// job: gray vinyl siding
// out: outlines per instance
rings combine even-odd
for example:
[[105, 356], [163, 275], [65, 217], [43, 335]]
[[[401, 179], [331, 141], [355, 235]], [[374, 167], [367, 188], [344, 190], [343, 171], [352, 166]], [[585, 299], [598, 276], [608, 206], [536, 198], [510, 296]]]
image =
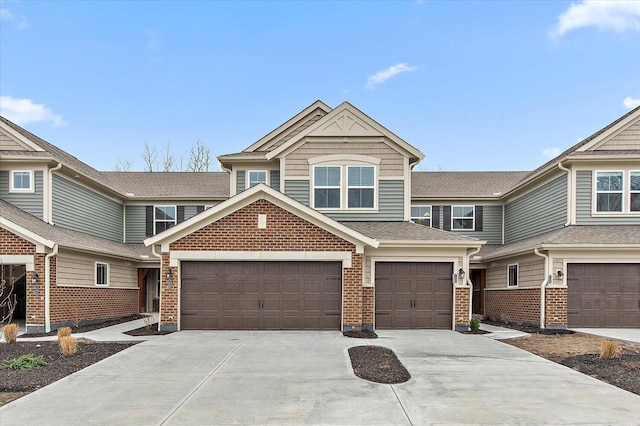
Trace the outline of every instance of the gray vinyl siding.
[[303, 204], [309, 206], [310, 200], [310, 184], [309, 180], [285, 180], [284, 184], [285, 194], [289, 196]]
[[0, 198], [5, 201], [23, 210], [40, 219], [43, 219], [43, 171], [34, 171], [33, 175], [34, 179], [34, 187], [35, 191], [32, 193], [10, 193], [10, 175], [8, 170], [0, 171]]
[[[593, 172], [588, 170], [577, 171], [576, 186], [576, 220], [578, 225], [640, 225], [640, 217], [592, 217], [593, 190], [592, 185]], [[629, 201], [625, 200], [626, 204]]]
[[[478, 206], [482, 205], [483, 216], [482, 223], [482, 231], [464, 231], [458, 230], [452, 231], [459, 235], [461, 235], [476, 238], [480, 240], [486, 240], [488, 244], [502, 244], [502, 205], [484, 205], [477, 203], [472, 205]], [[441, 214], [441, 221], [444, 216]]]
[[53, 223], [59, 226], [115, 241], [122, 242], [123, 228], [123, 205], [117, 202], [70, 181], [54, 173], [52, 182], [53, 186]]
[[240, 193], [246, 189], [246, 171], [242, 170], [238, 170], [237, 172], [236, 170], [236, 193]]
[[126, 243], [142, 243], [146, 237], [146, 206], [142, 205], [125, 205], [126, 231]]
[[361, 212], [356, 213], [344, 212], [327, 212], [326, 215], [338, 221], [404, 221], [404, 180], [379, 180], [378, 211], [369, 213]]
[[270, 187], [278, 191], [281, 191], [280, 186], [280, 171], [278, 170], [271, 170], [270, 173]]
[[509, 203], [505, 207], [505, 244], [517, 241], [563, 227], [567, 220], [567, 176], [563, 175]]

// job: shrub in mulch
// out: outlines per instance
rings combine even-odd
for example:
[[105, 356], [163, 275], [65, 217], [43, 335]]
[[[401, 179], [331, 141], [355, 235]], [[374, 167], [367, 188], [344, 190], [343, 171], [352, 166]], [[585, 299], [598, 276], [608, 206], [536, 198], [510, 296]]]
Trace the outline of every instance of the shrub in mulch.
[[[96, 330], [102, 328], [127, 322], [139, 319], [145, 318], [145, 315], [138, 314], [134, 314], [128, 316], [117, 318], [107, 320], [90, 324], [88, 324], [76, 327], [70, 327], [72, 333], [83, 333]], [[52, 331], [47, 333], [29, 333], [24, 336], [26, 337], [33, 337], [56, 336], [58, 332], [56, 329]]]
[[353, 347], [348, 350], [354, 373], [357, 377], [373, 382], [387, 384], [397, 384], [406, 382], [412, 377], [391, 349], [378, 346], [368, 345], [370, 346], [359, 346]]

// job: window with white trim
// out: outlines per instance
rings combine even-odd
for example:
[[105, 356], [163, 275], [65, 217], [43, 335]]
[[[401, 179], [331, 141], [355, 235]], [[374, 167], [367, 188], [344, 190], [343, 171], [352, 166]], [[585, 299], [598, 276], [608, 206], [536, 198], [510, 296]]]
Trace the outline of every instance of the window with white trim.
[[155, 235], [163, 231], [172, 227], [177, 223], [177, 219], [176, 206], [171, 206], [168, 205], [164, 206], [154, 206], [154, 227]]
[[509, 287], [513, 287], [518, 286], [518, 264], [511, 264], [507, 266], [508, 283], [507, 281], [508, 288]]
[[313, 185], [314, 207], [324, 209], [341, 209], [341, 166], [313, 166]]
[[347, 166], [347, 186], [348, 208], [374, 208], [375, 186], [375, 168], [372, 166]]
[[33, 171], [29, 170], [12, 170], [10, 173], [10, 192], [34, 192], [33, 175]]
[[431, 218], [432, 218], [432, 205], [411, 205], [411, 220], [416, 223], [427, 226], [432, 226]]
[[620, 171], [596, 171], [596, 212], [623, 212], [624, 175], [624, 172]]
[[268, 184], [267, 179], [267, 171], [263, 170], [248, 170], [248, 175], [247, 188], [254, 186], [261, 183], [266, 185]]
[[102, 285], [106, 286], [109, 282], [109, 263], [97, 262], [95, 264], [95, 285]]
[[452, 206], [452, 223], [451, 230], [474, 230], [474, 226], [475, 206]]
[[631, 212], [640, 212], [640, 171], [630, 171], [630, 200], [629, 204]]

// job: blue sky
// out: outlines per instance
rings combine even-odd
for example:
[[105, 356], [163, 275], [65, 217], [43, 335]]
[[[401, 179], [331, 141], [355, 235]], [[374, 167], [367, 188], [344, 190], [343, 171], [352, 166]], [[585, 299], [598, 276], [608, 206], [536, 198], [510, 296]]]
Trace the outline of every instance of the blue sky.
[[96, 1], [5, 1], [0, 1], [0, 113], [99, 170], [112, 170], [120, 157], [133, 162], [131, 170], [143, 170], [142, 153], [145, 142], [163, 149], [168, 143], [176, 156], [185, 155], [198, 139], [215, 155], [240, 151], [319, 98], [333, 107], [347, 100], [427, 155], [418, 170], [531, 170], [640, 104], [640, 2], [608, 1], [512, 1], [471, 2], [463, 1], [314, 2]]

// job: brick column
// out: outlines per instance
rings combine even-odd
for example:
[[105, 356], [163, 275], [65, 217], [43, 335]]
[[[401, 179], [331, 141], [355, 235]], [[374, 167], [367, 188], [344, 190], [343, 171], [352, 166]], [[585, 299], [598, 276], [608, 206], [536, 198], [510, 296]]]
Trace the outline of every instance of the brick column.
[[363, 289], [362, 285], [363, 281], [363, 255], [352, 252], [352, 263], [350, 268], [343, 268], [343, 331], [347, 331], [355, 329], [360, 330], [363, 324]]
[[[178, 297], [179, 285], [178, 268], [174, 267], [169, 267], [169, 253], [162, 253], [161, 270], [160, 314], [159, 325], [159, 330], [164, 331], [177, 331], [178, 327]], [[170, 287], [167, 278], [167, 272], [171, 270], [172, 276]]]
[[559, 328], [564, 329], [568, 327], [567, 310], [567, 288], [561, 288], [547, 287], [545, 291], [545, 302], [546, 306], [545, 315], [545, 328]]
[[[44, 332], [45, 326], [45, 254], [34, 254], [34, 271], [26, 273], [26, 318], [25, 320], [27, 333]], [[36, 273], [38, 277], [35, 284], [31, 281]], [[54, 278], [51, 280], [50, 284], [55, 285], [55, 274], [52, 274]], [[55, 264], [55, 260], [51, 259], [52, 264]]]
[[458, 331], [467, 331], [470, 318], [470, 305], [471, 301], [470, 297], [471, 293], [471, 286], [455, 286], [454, 289], [454, 312], [453, 312], [455, 328]]
[[367, 330], [373, 330], [374, 318], [374, 311], [375, 289], [372, 285], [371, 287], [363, 287], [362, 300], [362, 329]]

